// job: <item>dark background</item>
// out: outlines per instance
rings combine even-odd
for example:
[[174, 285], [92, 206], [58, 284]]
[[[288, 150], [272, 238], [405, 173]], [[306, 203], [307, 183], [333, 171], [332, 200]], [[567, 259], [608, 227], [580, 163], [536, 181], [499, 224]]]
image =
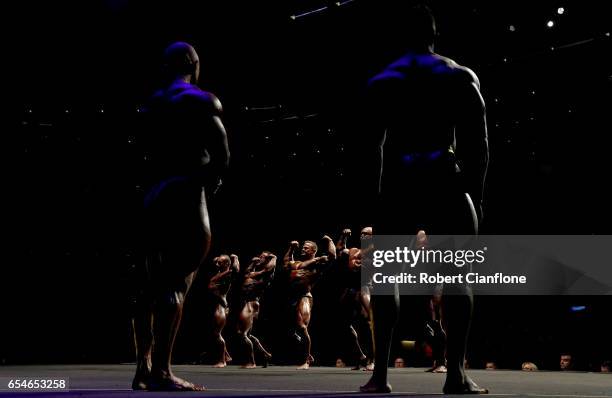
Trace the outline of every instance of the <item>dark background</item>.
[[[358, 230], [355, 177], [359, 170], [354, 148], [361, 135], [357, 114], [366, 80], [402, 53], [402, 10], [413, 2], [357, 0], [338, 6], [321, 1], [221, 2], [110, 0], [49, 2], [24, 1], [6, 8], [5, 17], [13, 22], [4, 50], [5, 78], [5, 179], [4, 183], [6, 247], [2, 269], [2, 334], [0, 352], [2, 363], [116, 362], [133, 360], [129, 312], [130, 283], [134, 263], [134, 216], [142, 198], [138, 173], [145, 163], [138, 139], [138, 108], [156, 86], [161, 51], [174, 40], [185, 40], [197, 47], [202, 65], [201, 87], [215, 93], [223, 102], [233, 161], [222, 192], [211, 206], [216, 253], [231, 251], [246, 259], [262, 249], [273, 249], [281, 257], [290, 239], [318, 239], [326, 232], [336, 237], [345, 226]], [[473, 69], [479, 75], [488, 112], [491, 159], [485, 202], [483, 233], [610, 234], [610, 164], [612, 85], [610, 14], [602, 1], [557, 1], [530, 2], [500, 1], [427, 2], [437, 17], [440, 36], [435, 50]], [[577, 354], [585, 370], [612, 356], [608, 322], [610, 299], [606, 297], [482, 297], [477, 300], [470, 361], [476, 367], [493, 358], [503, 367], [518, 367], [524, 359], [555, 370], [561, 350]], [[195, 285], [177, 348], [176, 361], [190, 361], [206, 348], [206, 307], [200, 280]], [[258, 334], [282, 354], [284, 331], [273, 331], [266, 319], [283, 319], [281, 287], [272, 289]], [[335, 360], [332, 337], [320, 326], [333, 317], [321, 306], [313, 322], [314, 348], [323, 364]], [[400, 338], [417, 339], [421, 329], [417, 304], [405, 307]], [[294, 19], [289, 17], [328, 5], [327, 10]], [[586, 305], [585, 311], [571, 311], [572, 305]]]

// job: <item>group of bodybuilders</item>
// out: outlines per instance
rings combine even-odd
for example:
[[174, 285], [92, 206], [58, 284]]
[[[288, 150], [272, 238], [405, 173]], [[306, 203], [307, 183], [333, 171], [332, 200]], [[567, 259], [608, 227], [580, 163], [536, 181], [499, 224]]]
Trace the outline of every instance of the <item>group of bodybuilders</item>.
[[[362, 179], [363, 207], [372, 213], [370, 225], [377, 234], [414, 235], [423, 230], [430, 234], [476, 234], [482, 216], [481, 203], [488, 158], [488, 147], [485, 110], [478, 79], [472, 71], [434, 52], [435, 22], [427, 8], [417, 7], [407, 17], [404, 31], [407, 53], [369, 81], [364, 111], [354, 117], [365, 118], [359, 136]], [[197, 87], [200, 71], [199, 56], [190, 44], [180, 42], [169, 45], [164, 54], [165, 82], [143, 109], [145, 130], [141, 137], [147, 152], [146, 190], [140, 248], [143, 254], [133, 320], [137, 358], [136, 373], [131, 387], [138, 390], [191, 391], [204, 389], [174, 375], [171, 370], [172, 349], [181, 321], [185, 297], [201, 264], [210, 264], [211, 230], [207, 202], [216, 192], [230, 160], [228, 140], [222, 118], [222, 105], [214, 95]], [[216, 270], [210, 280], [209, 289], [217, 299], [214, 317], [219, 368], [224, 366], [230, 358], [221, 335], [228, 308], [226, 297], [233, 275], [239, 274], [240, 303], [238, 329], [240, 339], [249, 349], [247, 367], [255, 367], [254, 350], [259, 350], [267, 360], [271, 356], [252, 333], [253, 323], [260, 310], [260, 298], [279, 266], [288, 273], [295, 307], [296, 330], [305, 347], [299, 368], [307, 369], [312, 362], [308, 329], [313, 301], [312, 286], [325, 268], [336, 262], [347, 270], [355, 281], [347, 286], [347, 293], [371, 315], [374, 352], [372, 377], [361, 392], [391, 392], [387, 377], [391, 340], [399, 315], [398, 296], [369, 294], [358, 277], [359, 249], [345, 247], [349, 232], [345, 231], [336, 245], [330, 237], [325, 237], [327, 255], [317, 256], [316, 242], [292, 242], [280, 265], [274, 254], [265, 251], [241, 268], [235, 255], [221, 255], [213, 259]], [[464, 372], [466, 344], [472, 312], [472, 294], [466, 286], [445, 286], [441, 306], [446, 326], [446, 374], [445, 393], [467, 394], [484, 393]], [[406, 190], [418, 186], [418, 194]], [[373, 229], [363, 229], [362, 234], [371, 234]]]
[[[343, 314], [347, 334], [353, 338], [351, 342], [357, 369], [362, 365], [371, 370], [373, 366], [371, 359], [367, 357], [359, 342], [358, 333], [351, 323], [358, 323], [359, 319], [353, 319], [370, 312], [370, 295], [367, 285], [362, 288], [360, 273], [362, 259], [360, 249], [345, 247], [351, 231], [347, 229], [343, 233], [336, 245], [328, 235], [321, 240], [328, 246], [324, 249], [325, 255], [320, 255], [316, 241], [305, 241], [302, 245], [297, 241], [292, 241], [282, 261], [282, 269], [277, 270], [277, 258], [273, 253], [266, 251], [251, 259], [249, 264], [242, 271], [237, 255], [223, 255], [213, 258], [214, 268], [213, 274], [209, 279], [208, 288], [210, 300], [214, 303], [213, 325], [214, 329], [214, 348], [215, 367], [225, 367], [230, 358], [222, 333], [226, 323], [229, 309], [228, 296], [230, 289], [235, 290], [232, 295], [238, 305], [231, 305], [238, 310], [236, 328], [239, 338], [239, 345], [246, 350], [246, 359], [243, 368], [255, 368], [255, 351], [262, 355], [266, 363], [272, 356], [263, 346], [257, 337], [252, 334], [253, 325], [261, 310], [261, 299], [269, 287], [275, 273], [284, 272], [282, 280], [287, 281], [289, 290], [289, 301], [292, 313], [294, 336], [303, 348], [303, 353], [299, 355], [299, 365], [297, 369], [307, 369], [314, 361], [311, 351], [311, 338], [308, 330], [313, 307], [313, 288], [318, 279], [330, 268], [335, 267], [334, 271], [342, 274], [340, 280], [344, 281], [339, 299], [342, 308], [347, 313]], [[362, 237], [371, 236], [372, 231], [370, 227], [362, 229]]]

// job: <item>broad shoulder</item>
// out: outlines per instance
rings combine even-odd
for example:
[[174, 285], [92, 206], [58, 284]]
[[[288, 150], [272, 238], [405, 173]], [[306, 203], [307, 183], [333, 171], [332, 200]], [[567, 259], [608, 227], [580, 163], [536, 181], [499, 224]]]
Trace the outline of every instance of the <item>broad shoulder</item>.
[[408, 53], [389, 65], [381, 72], [368, 81], [368, 86], [372, 89], [389, 85], [405, 79], [414, 72], [450, 77], [460, 83], [474, 84], [479, 87], [479, 80], [475, 73], [469, 68], [459, 64], [450, 58], [434, 53], [420, 54]]
[[202, 90], [195, 86], [192, 86], [183, 91], [178, 95], [178, 99], [182, 102], [185, 102], [190, 104], [204, 107], [216, 113], [222, 113], [222, 105], [219, 99], [213, 93], [206, 91]]
[[458, 80], [463, 83], [468, 84], [473, 84], [480, 88], [480, 82], [478, 77], [475, 72], [471, 69], [463, 65], [459, 64], [453, 60], [449, 58], [442, 56], [436, 54], [441, 64], [440, 68], [443, 68], [445, 72], [450, 74], [454, 76]]

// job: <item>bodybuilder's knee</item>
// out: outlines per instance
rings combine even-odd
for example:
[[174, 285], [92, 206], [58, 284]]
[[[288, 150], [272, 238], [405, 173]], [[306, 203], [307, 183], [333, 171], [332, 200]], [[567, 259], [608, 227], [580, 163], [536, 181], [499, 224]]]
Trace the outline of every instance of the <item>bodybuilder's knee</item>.
[[238, 331], [237, 336], [239, 341], [241, 341], [247, 344], [251, 345], [252, 343], [249, 337], [247, 332], [243, 331]]

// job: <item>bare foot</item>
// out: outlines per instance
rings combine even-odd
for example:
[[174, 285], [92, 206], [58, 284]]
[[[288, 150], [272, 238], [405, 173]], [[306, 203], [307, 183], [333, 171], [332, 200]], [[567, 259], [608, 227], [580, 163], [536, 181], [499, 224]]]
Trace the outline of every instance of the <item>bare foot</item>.
[[444, 394], [487, 394], [489, 393], [488, 389], [479, 387], [472, 379], [465, 375], [463, 382], [454, 383], [447, 380], [444, 386], [443, 391]]
[[132, 389], [135, 390], [147, 390], [148, 388], [148, 383], [151, 377], [151, 374], [149, 370], [137, 370], [137, 371], [132, 382]]
[[366, 384], [360, 387], [360, 391], [364, 393], [389, 393], [393, 390], [392, 389], [391, 385], [388, 383], [380, 383], [371, 378]]
[[447, 373], [447, 369], [446, 366], [442, 365], [436, 367], [431, 370], [434, 373]]
[[308, 361], [306, 362], [305, 363], [301, 365], [296, 368], [298, 370], [308, 370], [310, 366]]
[[147, 388], [151, 391], [204, 391], [205, 387], [187, 381], [183, 379], [177, 377], [173, 375], [170, 375], [153, 378], [152, 377]]
[[426, 372], [437, 373], [447, 373], [447, 369], [446, 366], [442, 365], [438, 366], [434, 365], [433, 367], [426, 370]]
[[132, 385], [132, 389], [135, 390], [147, 390], [148, 388], [148, 377], [143, 377], [136, 376], [133, 380]]
[[246, 369], [255, 369], [257, 367], [256, 364], [252, 363], [253, 364], [246, 364], [241, 366], [241, 368]]
[[212, 366], [214, 368], [223, 368], [227, 366], [226, 362], [220, 362]]
[[375, 363], [372, 362], [368, 363], [366, 367], [362, 370], [367, 371], [374, 371], [374, 364]]

